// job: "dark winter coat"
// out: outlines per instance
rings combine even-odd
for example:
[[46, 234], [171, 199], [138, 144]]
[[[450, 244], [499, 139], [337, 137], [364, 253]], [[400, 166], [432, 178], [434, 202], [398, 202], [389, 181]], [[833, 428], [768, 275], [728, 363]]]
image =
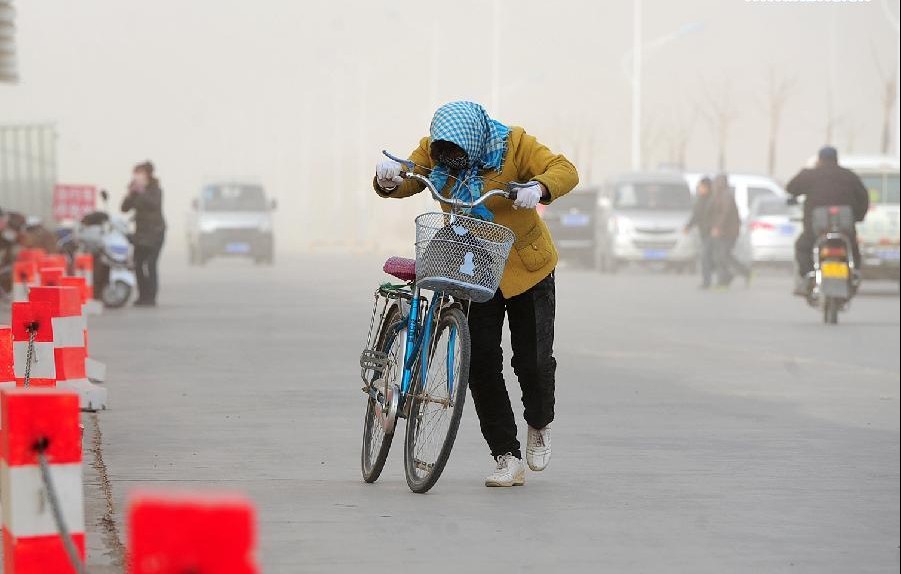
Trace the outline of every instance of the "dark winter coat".
[[809, 230], [812, 210], [816, 207], [825, 206], [851, 206], [856, 221], [863, 221], [869, 208], [869, 193], [860, 178], [852, 171], [835, 164], [824, 164], [811, 169], [803, 169], [789, 182], [786, 189], [790, 195], [797, 196], [805, 195], [806, 199], [804, 203], [804, 222], [805, 230]]
[[163, 242], [166, 226], [162, 211], [162, 191], [156, 181], [152, 181], [143, 192], [130, 191], [122, 203], [121, 208], [122, 212], [127, 212], [134, 209], [135, 213], [135, 231], [133, 239], [135, 245], [154, 247], [160, 246]]

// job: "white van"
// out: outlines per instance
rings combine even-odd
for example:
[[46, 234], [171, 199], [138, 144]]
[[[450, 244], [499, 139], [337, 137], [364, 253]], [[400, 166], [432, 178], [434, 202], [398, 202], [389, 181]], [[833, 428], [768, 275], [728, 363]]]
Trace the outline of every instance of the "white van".
[[858, 237], [863, 261], [863, 275], [870, 278], [899, 279], [899, 259], [901, 259], [901, 225], [899, 225], [899, 163], [897, 159], [885, 156], [839, 155], [839, 162], [842, 166], [855, 172], [862, 180], [870, 195], [870, 208], [864, 221], [857, 224]]

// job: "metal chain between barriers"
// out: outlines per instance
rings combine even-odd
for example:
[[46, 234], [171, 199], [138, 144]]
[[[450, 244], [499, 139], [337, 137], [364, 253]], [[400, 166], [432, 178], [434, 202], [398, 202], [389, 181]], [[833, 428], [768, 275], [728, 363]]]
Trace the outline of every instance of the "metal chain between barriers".
[[62, 539], [63, 545], [72, 566], [76, 574], [87, 574], [84, 564], [81, 560], [64, 519], [60, 506], [58, 496], [53, 483], [45, 453], [48, 443], [45, 438], [35, 446], [42, 480], [57, 529]]
[[26, 354], [24, 380], [23, 385], [27, 388], [30, 384], [32, 363], [37, 363], [38, 361], [37, 357], [34, 352], [34, 344], [38, 328], [34, 323], [27, 325], [26, 329], [28, 333], [28, 344]]

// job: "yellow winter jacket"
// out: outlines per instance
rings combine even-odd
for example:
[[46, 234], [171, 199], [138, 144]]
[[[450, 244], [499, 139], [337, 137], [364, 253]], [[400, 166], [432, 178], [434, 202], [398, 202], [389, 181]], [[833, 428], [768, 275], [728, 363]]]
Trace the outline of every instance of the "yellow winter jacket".
[[[500, 285], [500, 290], [505, 298], [510, 298], [525, 292], [550, 274], [557, 264], [558, 255], [548, 228], [535, 209], [513, 209], [511, 200], [500, 197], [493, 197], [484, 204], [494, 215], [494, 222], [507, 227], [515, 233], [515, 240]], [[562, 155], [555, 154], [520, 127], [511, 127], [502, 173], [485, 173], [495, 181], [485, 178], [483, 193], [503, 188], [506, 183], [514, 182], [538, 181], [544, 185], [551, 197], [542, 203], [550, 203], [572, 190], [578, 183], [578, 175], [575, 166]], [[425, 186], [416, 180], [407, 180], [388, 194], [374, 183], [375, 190], [381, 197], [404, 198], [421, 192]], [[429, 137], [424, 137], [408, 159], [420, 166], [434, 167], [429, 152]], [[449, 195], [453, 183], [449, 182], [443, 192], [445, 196]], [[426, 170], [416, 167], [416, 172], [427, 176]], [[447, 212], [450, 208], [442, 204], [442, 208]]]

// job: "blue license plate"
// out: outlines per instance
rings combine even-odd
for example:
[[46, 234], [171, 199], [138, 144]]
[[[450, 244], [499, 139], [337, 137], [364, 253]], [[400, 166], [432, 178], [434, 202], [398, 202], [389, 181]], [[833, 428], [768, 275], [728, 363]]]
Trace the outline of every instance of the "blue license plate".
[[780, 233], [785, 236], [793, 236], [796, 232], [796, 227], [792, 224], [783, 224], [780, 228]]
[[227, 243], [225, 251], [230, 254], [245, 254], [250, 252], [250, 246], [248, 243], [240, 242], [234, 243]]
[[888, 249], [884, 250], [879, 250], [875, 253], [879, 259], [887, 261], [899, 261], [901, 258], [901, 253], [897, 250], [893, 250]]
[[590, 221], [590, 217], [586, 214], [578, 213], [571, 213], [569, 214], [564, 214], [561, 221], [563, 226], [570, 227], [583, 227], [588, 225]]
[[663, 249], [645, 249], [643, 255], [645, 260], [650, 260], [654, 261], [659, 260], [663, 260], [668, 258], [668, 251]]

